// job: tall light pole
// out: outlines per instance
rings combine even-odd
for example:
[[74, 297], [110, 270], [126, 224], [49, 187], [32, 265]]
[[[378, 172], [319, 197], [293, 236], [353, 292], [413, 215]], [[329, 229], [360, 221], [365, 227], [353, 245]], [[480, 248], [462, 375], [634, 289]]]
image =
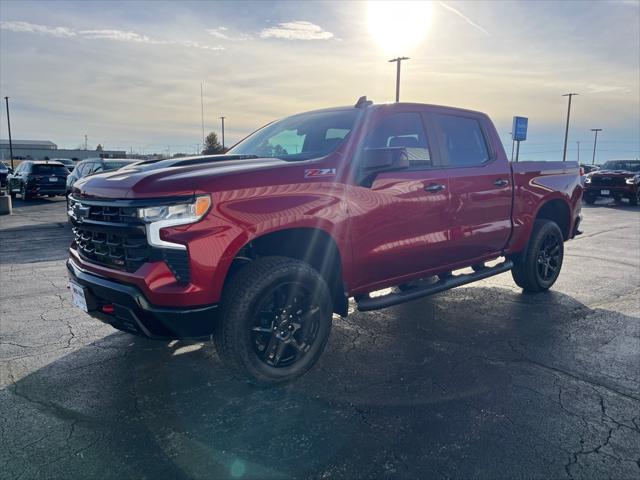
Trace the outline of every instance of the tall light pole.
[[577, 141], [577, 161], [579, 164], [580, 160], [580, 141]]
[[10, 155], [11, 168], [14, 169], [13, 153], [12, 146], [12, 138], [11, 134], [10, 121], [9, 106], [8, 101], [9, 97], [5, 95], [6, 110], [7, 114], [8, 130], [9, 139]]
[[569, 122], [570, 118], [571, 104], [572, 96], [574, 96], [579, 95], [576, 93], [568, 93], [561, 96], [567, 96], [569, 97], [568, 102], [568, 107], [566, 125], [564, 142], [563, 157], [563, 162], [566, 161], [566, 155], [568, 136]]
[[398, 57], [387, 61], [391, 63], [394, 62], [398, 63], [397, 64], [396, 81], [396, 93], [395, 102], [399, 102], [400, 77], [401, 66], [401, 62], [404, 60], [408, 60], [410, 58], [408, 57]]
[[597, 142], [598, 132], [602, 131], [602, 129], [600, 128], [594, 128], [596, 129], [591, 129], [591, 131], [595, 132], [594, 143], [593, 153], [592, 164], [593, 166], [595, 163], [596, 148]]
[[223, 116], [220, 117], [222, 124], [222, 143], [223, 151], [225, 148], [225, 127], [224, 125], [225, 117]]
[[203, 84], [201, 81], [201, 117], [202, 137], [202, 147], [204, 151], [205, 145], [205, 139], [204, 122], [204, 118], [203, 97]]

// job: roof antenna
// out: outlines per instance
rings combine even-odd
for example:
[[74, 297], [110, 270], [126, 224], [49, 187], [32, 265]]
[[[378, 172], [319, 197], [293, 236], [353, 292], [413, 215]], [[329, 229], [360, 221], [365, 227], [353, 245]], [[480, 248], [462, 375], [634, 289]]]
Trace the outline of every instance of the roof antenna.
[[354, 108], [364, 108], [368, 106], [373, 104], [373, 102], [369, 100], [368, 101], [366, 96], [361, 96], [358, 100], [354, 106]]

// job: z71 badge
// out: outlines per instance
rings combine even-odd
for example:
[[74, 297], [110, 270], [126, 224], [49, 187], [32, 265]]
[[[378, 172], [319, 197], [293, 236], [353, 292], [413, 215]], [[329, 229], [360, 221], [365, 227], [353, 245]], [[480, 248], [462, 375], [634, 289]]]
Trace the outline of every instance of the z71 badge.
[[334, 177], [336, 174], [336, 168], [318, 168], [316, 169], [305, 169], [304, 176], [306, 178], [331, 177]]

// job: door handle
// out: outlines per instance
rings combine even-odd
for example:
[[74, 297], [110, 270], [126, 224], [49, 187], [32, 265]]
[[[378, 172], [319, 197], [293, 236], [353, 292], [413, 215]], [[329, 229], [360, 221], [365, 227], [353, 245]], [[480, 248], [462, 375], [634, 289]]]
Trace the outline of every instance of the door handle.
[[509, 184], [508, 180], [501, 179], [497, 179], [493, 182], [495, 186], [499, 187], [503, 187]]
[[431, 193], [437, 193], [445, 189], [445, 185], [443, 184], [437, 184], [433, 183], [424, 187], [424, 191]]

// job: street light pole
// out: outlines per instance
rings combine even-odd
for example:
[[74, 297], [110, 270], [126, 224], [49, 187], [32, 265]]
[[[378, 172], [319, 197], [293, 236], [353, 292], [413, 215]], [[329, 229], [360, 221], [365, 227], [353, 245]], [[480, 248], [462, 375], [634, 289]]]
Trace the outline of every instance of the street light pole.
[[566, 161], [566, 155], [568, 136], [569, 122], [570, 118], [571, 104], [572, 96], [579, 95], [576, 93], [568, 93], [561, 96], [568, 96], [569, 98], [568, 103], [568, 107], [566, 125], [564, 142], [563, 157], [563, 162]]
[[597, 142], [598, 132], [602, 131], [602, 129], [600, 128], [594, 128], [596, 129], [591, 129], [591, 131], [595, 132], [594, 143], [593, 153], [592, 164], [593, 166], [595, 163], [596, 148]]
[[222, 143], [223, 151], [225, 148], [225, 129], [224, 122], [226, 117], [222, 116], [220, 117], [222, 124]]
[[408, 57], [398, 57], [387, 61], [390, 63], [395, 62], [397, 63], [396, 82], [396, 92], [395, 103], [399, 102], [400, 77], [401, 66], [401, 62], [404, 60], [408, 60], [410, 58]]
[[577, 161], [579, 164], [580, 160], [580, 141], [577, 141]]
[[9, 106], [8, 101], [9, 97], [5, 95], [6, 110], [7, 114], [8, 130], [9, 139], [10, 155], [11, 168], [14, 169], [13, 153], [12, 146], [12, 138], [11, 134], [10, 121]]

